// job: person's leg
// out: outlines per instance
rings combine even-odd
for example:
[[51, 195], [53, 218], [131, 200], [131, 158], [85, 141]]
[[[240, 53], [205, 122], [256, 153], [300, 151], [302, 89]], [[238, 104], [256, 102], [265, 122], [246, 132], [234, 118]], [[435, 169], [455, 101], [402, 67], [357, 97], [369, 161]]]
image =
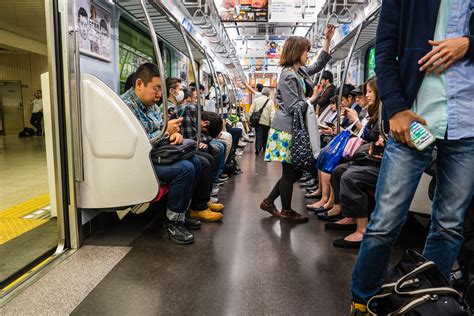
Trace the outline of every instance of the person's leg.
[[242, 137], [247, 140], [248, 139], [248, 135], [247, 134], [244, 126], [242, 122], [237, 122], [236, 124], [236, 128], [238, 128], [242, 130]]
[[192, 186], [194, 181], [195, 171], [193, 164], [190, 161], [182, 160], [169, 165], [154, 165], [155, 172], [159, 180], [169, 184], [169, 190], [167, 204], [168, 202], [166, 216], [169, 221], [178, 221], [183, 222], [185, 217], [185, 213], [189, 204], [191, 193], [193, 190]]
[[220, 149], [219, 167], [218, 168], [217, 177], [223, 176], [222, 175], [224, 170], [226, 158], [226, 151], [227, 153], [226, 147], [227, 147], [226, 143], [220, 140], [214, 140], [210, 143], [217, 146], [220, 148]]
[[192, 197], [190, 208], [193, 210], [198, 211], [206, 210], [208, 207], [207, 203], [210, 199], [210, 195], [212, 188], [212, 174], [211, 165], [209, 161], [205, 157], [200, 155], [196, 155], [189, 161], [193, 162], [193, 160], [199, 160], [198, 164], [200, 165], [200, 171], [197, 176], [197, 178], [194, 190]]
[[231, 134], [232, 138], [232, 148], [235, 149], [238, 147], [238, 143], [242, 134], [242, 130], [237, 128], [233, 128], [229, 126], [227, 126], [227, 132]]
[[43, 112], [38, 112], [37, 115], [36, 120], [36, 124], [38, 125], [34, 126], [37, 128], [37, 135], [42, 135], [42, 124]]
[[38, 117], [40, 112], [35, 112], [37, 113], [32, 113], [30, 121], [31, 125], [33, 125], [35, 127], [37, 135], [40, 131], [40, 127], [38, 127]]
[[328, 174], [324, 172], [320, 172], [320, 180], [319, 185], [321, 189], [321, 200], [313, 204], [307, 205], [308, 208], [313, 209], [320, 209], [324, 208], [324, 205], [329, 201], [331, 190], [331, 183], [330, 185], [331, 174]]
[[[199, 150], [196, 154], [204, 158], [209, 162], [211, 170], [211, 176], [213, 180], [216, 175], [218, 170], [218, 168], [219, 166], [216, 161], [214, 157], [214, 155], [209, 152], [201, 151]], [[217, 159], [219, 159], [219, 152], [217, 152]], [[212, 180], [210, 184], [212, 190]], [[216, 148], [215, 151], [216, 151], [220, 150]], [[214, 149], [209, 150], [212, 152]]]
[[384, 155], [377, 184], [376, 197], [376, 206], [366, 230], [353, 272], [351, 290], [353, 300], [357, 303], [367, 303], [368, 299], [377, 293], [380, 289], [386, 274], [393, 246], [405, 221], [408, 210], [424, 169], [430, 160], [433, 146], [422, 152], [409, 148], [389, 138]]
[[221, 133], [219, 136], [219, 140], [220, 140], [225, 143], [226, 149], [226, 156], [225, 160], [226, 162], [230, 154], [232, 147], [232, 137], [230, 133], [226, 132], [221, 132]]
[[256, 133], [255, 148], [255, 154], [257, 154], [258, 155], [262, 149], [263, 145], [263, 133], [264, 133], [262, 124], [261, 126], [259, 123], [255, 128]]
[[281, 179], [279, 183], [279, 192], [281, 197], [282, 205], [282, 210], [291, 210], [291, 203], [293, 191], [293, 185], [300, 177], [301, 179], [302, 172], [297, 170], [290, 164], [286, 163], [282, 163], [283, 170], [283, 174]]
[[469, 206], [474, 190], [474, 138], [455, 141], [437, 141], [438, 150], [437, 155], [437, 181], [432, 211], [432, 221], [429, 234], [426, 243], [423, 254], [429, 259], [435, 262], [440, 270], [445, 276], [449, 276], [454, 262], [457, 256], [463, 240], [463, 224], [465, 213]]
[[266, 150], [266, 146], [269, 132], [270, 128], [270, 126], [261, 125], [263, 130], [263, 148], [264, 152]]

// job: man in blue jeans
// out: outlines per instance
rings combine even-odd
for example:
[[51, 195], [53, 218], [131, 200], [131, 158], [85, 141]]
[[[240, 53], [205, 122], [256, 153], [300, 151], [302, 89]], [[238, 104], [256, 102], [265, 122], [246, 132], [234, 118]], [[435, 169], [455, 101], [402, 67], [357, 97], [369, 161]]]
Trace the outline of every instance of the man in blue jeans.
[[[155, 165], [155, 171], [159, 179], [169, 184], [168, 204], [166, 214], [167, 219], [162, 233], [173, 242], [179, 244], [190, 244], [194, 242], [194, 236], [187, 229], [195, 229], [200, 227], [200, 222], [186, 217], [186, 213], [200, 173], [201, 163], [197, 157], [180, 161], [167, 165]], [[156, 104], [162, 97], [162, 88], [158, 67], [151, 63], [145, 63], [140, 66], [134, 75], [133, 87], [124, 93], [121, 97], [140, 121], [151, 143], [155, 146], [162, 143], [168, 143], [175, 145], [183, 143], [183, 138], [179, 131], [182, 119], [172, 120], [168, 122], [166, 133], [160, 137], [163, 120], [162, 113]]]
[[[437, 146], [437, 184], [432, 209], [432, 223], [423, 253], [427, 258], [435, 262], [443, 274], [448, 277], [463, 240], [462, 234], [464, 214], [469, 205], [474, 188], [474, 41], [469, 25], [474, 7], [474, 0], [395, 0], [383, 1], [376, 39], [376, 71], [379, 90], [383, 104], [383, 116], [385, 120], [389, 119], [391, 130], [381, 167], [376, 193], [376, 206], [364, 236], [352, 277], [352, 315], [367, 315], [366, 304], [370, 297], [378, 293], [384, 281], [393, 247], [399, 235], [421, 176], [431, 157], [433, 147]], [[436, 137], [436, 142], [423, 151], [414, 150], [410, 135], [410, 125], [414, 120], [426, 125]]]

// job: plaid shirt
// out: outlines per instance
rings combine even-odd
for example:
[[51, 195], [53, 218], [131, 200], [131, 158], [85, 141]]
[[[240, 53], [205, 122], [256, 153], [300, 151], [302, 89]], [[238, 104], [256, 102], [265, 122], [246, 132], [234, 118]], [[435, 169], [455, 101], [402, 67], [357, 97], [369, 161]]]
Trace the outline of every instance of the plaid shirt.
[[171, 119], [176, 119], [182, 117], [183, 119], [180, 128], [180, 132], [183, 136], [183, 138], [196, 140], [197, 130], [197, 126], [196, 122], [197, 116], [197, 109], [195, 105], [191, 103], [186, 103], [188, 104], [183, 104], [179, 106], [169, 106]]
[[122, 99], [132, 111], [139, 120], [144, 128], [148, 138], [152, 144], [159, 142], [166, 139], [166, 136], [160, 137], [163, 121], [162, 112], [157, 105], [149, 106], [145, 106], [137, 96], [134, 92], [133, 88], [132, 88], [121, 95]]

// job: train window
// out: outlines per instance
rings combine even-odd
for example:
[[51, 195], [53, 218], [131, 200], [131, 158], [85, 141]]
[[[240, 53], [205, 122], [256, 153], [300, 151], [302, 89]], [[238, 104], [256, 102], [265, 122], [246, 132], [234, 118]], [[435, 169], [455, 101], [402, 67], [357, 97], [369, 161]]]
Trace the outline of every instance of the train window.
[[154, 53], [151, 39], [130, 24], [124, 20], [121, 20], [119, 26], [119, 49], [120, 71], [120, 78], [121, 92], [123, 89], [127, 77], [137, 69], [139, 65], [145, 62], [154, 60]]
[[367, 50], [366, 59], [366, 74], [365, 78], [366, 80], [371, 77], [375, 76], [375, 45]]

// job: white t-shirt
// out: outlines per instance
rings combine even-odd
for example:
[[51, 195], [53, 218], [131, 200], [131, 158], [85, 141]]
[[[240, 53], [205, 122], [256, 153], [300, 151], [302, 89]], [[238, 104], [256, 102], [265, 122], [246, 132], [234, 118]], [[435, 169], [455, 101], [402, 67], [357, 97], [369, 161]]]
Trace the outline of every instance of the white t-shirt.
[[32, 112], [35, 113], [36, 113], [42, 110], [43, 108], [43, 106], [42, 99], [37, 99], [35, 98], [32, 103], [33, 103], [33, 108]]
[[204, 110], [210, 112], [214, 112], [215, 114], [216, 110], [216, 101], [213, 99], [209, 100], [205, 100], [207, 101], [204, 107]]

